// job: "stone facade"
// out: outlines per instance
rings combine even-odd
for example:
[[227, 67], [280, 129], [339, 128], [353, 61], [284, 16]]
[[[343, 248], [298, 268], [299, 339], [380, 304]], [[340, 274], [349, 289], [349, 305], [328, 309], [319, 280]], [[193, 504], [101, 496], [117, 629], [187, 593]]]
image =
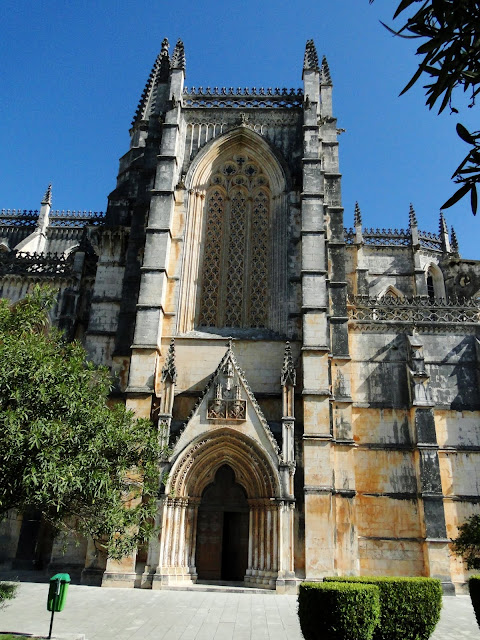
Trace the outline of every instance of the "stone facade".
[[460, 259], [457, 241], [441, 214], [439, 234], [421, 231], [411, 207], [407, 230], [364, 229], [360, 208], [356, 205], [353, 229], [344, 228], [338, 157], [338, 127], [332, 111], [332, 82], [326, 58], [319, 62], [313, 41], [306, 43], [302, 89], [186, 88], [184, 46], [179, 40], [171, 56], [165, 39], [132, 122], [130, 150], [121, 158], [117, 186], [109, 197], [107, 214], [52, 212], [50, 188], [45, 195], [40, 213], [3, 211], [0, 221], [0, 295], [16, 301], [37, 281], [51, 281], [60, 291], [52, 319], [84, 344], [94, 361], [108, 365], [116, 379], [115, 393], [139, 416], [153, 418], [172, 453], [159, 463], [169, 476], [160, 489], [157, 514], [158, 536], [134, 556], [117, 563], [97, 558], [87, 541], [63, 551], [48, 541], [35, 517], [13, 514], [0, 530], [4, 565], [63, 565], [82, 572], [82, 580], [109, 586], [140, 586], [154, 589], [204, 580], [239, 580], [283, 592], [295, 592], [299, 579], [319, 580], [326, 575], [425, 575], [439, 577], [447, 589], [462, 588], [467, 576], [464, 565], [449, 552], [449, 541], [460, 522], [480, 508], [479, 302], [480, 262]]

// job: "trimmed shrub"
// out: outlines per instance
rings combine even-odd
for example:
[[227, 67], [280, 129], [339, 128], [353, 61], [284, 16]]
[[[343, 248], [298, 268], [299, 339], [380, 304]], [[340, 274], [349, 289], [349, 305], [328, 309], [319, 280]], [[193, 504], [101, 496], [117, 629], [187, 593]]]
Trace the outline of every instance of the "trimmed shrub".
[[378, 623], [380, 615], [379, 594], [379, 589], [373, 585], [336, 583], [313, 583], [305, 582], [300, 585], [298, 599], [298, 613], [302, 632], [305, 640], [371, 640], [374, 630]]
[[470, 596], [472, 604], [475, 614], [478, 626], [480, 626], [480, 575], [474, 575], [469, 578], [468, 584]]
[[0, 609], [6, 605], [6, 601], [14, 598], [19, 584], [8, 582], [0, 582]]
[[373, 636], [374, 640], [427, 640], [433, 632], [440, 617], [440, 612], [442, 605], [442, 592], [440, 580], [420, 577], [381, 577], [363, 576], [361, 577], [331, 577], [323, 579], [328, 582], [356, 583], [376, 585], [380, 591], [380, 623]]

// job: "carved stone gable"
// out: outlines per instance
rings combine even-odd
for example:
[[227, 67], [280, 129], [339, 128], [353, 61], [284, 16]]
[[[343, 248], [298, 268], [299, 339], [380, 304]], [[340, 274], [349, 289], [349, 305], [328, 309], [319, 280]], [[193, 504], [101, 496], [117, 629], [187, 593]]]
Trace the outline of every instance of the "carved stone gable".
[[249, 386], [244, 373], [240, 368], [229, 343], [227, 350], [219, 365], [211, 377], [190, 416], [183, 428], [174, 446], [174, 456], [186, 446], [195, 438], [212, 429], [228, 427], [235, 429], [254, 440], [266, 450], [277, 465], [278, 461], [279, 447], [269, 427], [268, 423]]

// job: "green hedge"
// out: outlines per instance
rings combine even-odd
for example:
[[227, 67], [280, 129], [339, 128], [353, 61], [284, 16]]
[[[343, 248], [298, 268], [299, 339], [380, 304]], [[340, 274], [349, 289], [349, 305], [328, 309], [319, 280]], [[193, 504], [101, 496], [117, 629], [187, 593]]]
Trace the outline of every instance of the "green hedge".
[[471, 576], [468, 582], [469, 591], [478, 626], [480, 626], [480, 575]]
[[374, 640], [427, 640], [433, 632], [440, 617], [440, 612], [442, 604], [442, 591], [440, 581], [432, 578], [412, 577], [379, 577], [363, 576], [361, 577], [334, 577], [324, 578], [328, 582], [343, 582], [369, 584], [376, 585], [380, 591], [380, 623], [374, 634]]
[[13, 599], [15, 597], [18, 586], [18, 583], [4, 582], [0, 582], [0, 609], [5, 606], [7, 600]]
[[379, 589], [373, 585], [332, 583], [311, 583], [305, 582], [300, 585], [298, 599], [298, 613], [302, 632], [305, 640], [371, 640], [374, 630], [378, 623], [380, 614], [379, 595]]

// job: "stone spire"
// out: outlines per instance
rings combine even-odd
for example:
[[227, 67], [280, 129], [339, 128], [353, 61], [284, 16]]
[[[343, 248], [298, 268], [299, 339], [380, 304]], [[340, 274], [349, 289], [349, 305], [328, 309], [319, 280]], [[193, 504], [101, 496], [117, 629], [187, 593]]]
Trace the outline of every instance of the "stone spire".
[[50, 205], [51, 207], [52, 201], [52, 185], [51, 182], [48, 186], [44, 196], [41, 202], [41, 205]]
[[283, 365], [281, 375], [281, 382], [282, 386], [296, 386], [296, 373], [293, 361], [290, 343], [286, 342]]
[[304, 61], [303, 70], [314, 70], [318, 71], [319, 67], [319, 61], [317, 53], [313, 39], [307, 40], [304, 57]]
[[358, 201], [355, 203], [354, 216], [354, 225], [355, 227], [362, 226], [362, 220], [361, 211], [359, 206]]
[[439, 228], [439, 233], [441, 242], [442, 250], [447, 253], [450, 252], [450, 242], [449, 238], [448, 227], [442, 211], [440, 211]]
[[160, 52], [155, 61], [143, 91], [136, 111], [132, 123], [132, 125], [141, 120], [146, 120], [155, 98], [155, 89], [158, 84], [167, 82], [170, 68], [169, 52], [168, 54], [169, 44], [168, 39], [164, 38]]
[[325, 85], [332, 85], [332, 81], [328, 63], [326, 58], [327, 57], [323, 56], [320, 71], [320, 84]]
[[[52, 186], [50, 182], [48, 186], [41, 202], [41, 206], [38, 218], [35, 232], [37, 235], [35, 242], [37, 247], [32, 250], [39, 253], [44, 252], [46, 245], [46, 232], [49, 225], [49, 217], [51, 209], [52, 199]], [[25, 248], [21, 249], [25, 251]]]
[[162, 380], [163, 382], [167, 381], [173, 384], [176, 382], [177, 374], [175, 363], [175, 340], [172, 338], [162, 371]]
[[451, 228], [451, 249], [453, 253], [458, 254], [459, 254], [459, 246], [457, 237], [453, 225]]
[[410, 203], [409, 216], [409, 226], [410, 228], [415, 227], [419, 226], [418, 225], [416, 214], [412, 203]]
[[186, 67], [186, 61], [183, 41], [180, 39], [178, 39], [177, 43], [176, 43], [172, 57], [171, 66], [172, 69], [179, 69], [185, 71]]

